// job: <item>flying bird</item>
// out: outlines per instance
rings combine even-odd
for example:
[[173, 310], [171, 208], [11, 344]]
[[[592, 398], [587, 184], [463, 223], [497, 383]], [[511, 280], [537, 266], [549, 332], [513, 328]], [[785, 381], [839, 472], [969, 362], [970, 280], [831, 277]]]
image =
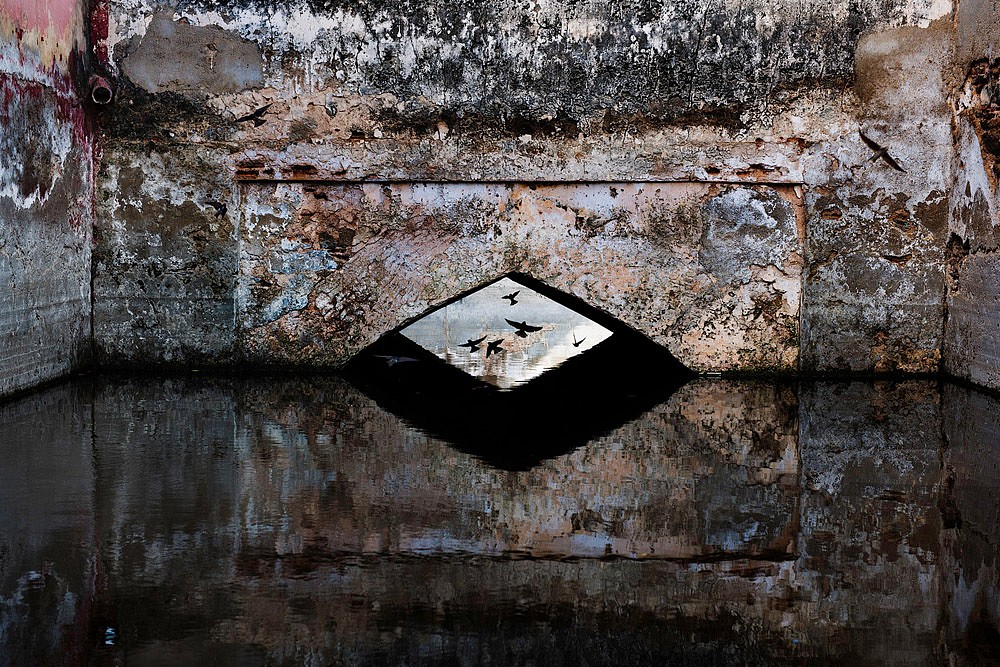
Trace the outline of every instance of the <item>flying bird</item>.
[[506, 318], [505, 319], [506, 322], [516, 329], [516, 335], [523, 338], [527, 338], [527, 333], [540, 331], [543, 327], [539, 326], [528, 325], [525, 321], [519, 323]]
[[255, 128], [263, 125], [266, 121], [263, 117], [266, 112], [273, 104], [273, 102], [259, 108], [247, 115], [237, 118], [235, 122], [244, 122], [253, 121]]
[[904, 173], [906, 172], [888, 152], [888, 148], [879, 144], [869, 137], [859, 127], [859, 133], [862, 140], [874, 153], [868, 161], [870, 162], [881, 159], [893, 168]]
[[416, 359], [411, 357], [392, 355], [374, 355], [374, 356], [383, 360], [389, 368], [398, 363], [413, 362], [419, 361]]
[[212, 207], [215, 211], [217, 217], [222, 217], [226, 215], [228, 208], [226, 204], [221, 202], [215, 201], [206, 201], [205, 204]]
[[519, 290], [518, 290], [510, 294], [502, 296], [503, 299], [509, 299], [511, 307], [512, 306], [519, 302], [514, 298], [519, 294]]
[[575, 347], [579, 347], [586, 339], [586, 337], [582, 338], [584, 339], [577, 340], [574, 331], [573, 336], [573, 346]]
[[468, 347], [470, 352], [470, 353], [475, 351], [479, 349], [480, 345], [488, 336], [484, 336], [480, 338], [475, 340], [471, 339], [467, 339], [466, 343], [459, 344], [460, 347]]
[[504, 339], [499, 339], [494, 341], [488, 342], [487, 346], [486, 355], [487, 359], [491, 354], [499, 354], [503, 349], [501, 345], [504, 341]]

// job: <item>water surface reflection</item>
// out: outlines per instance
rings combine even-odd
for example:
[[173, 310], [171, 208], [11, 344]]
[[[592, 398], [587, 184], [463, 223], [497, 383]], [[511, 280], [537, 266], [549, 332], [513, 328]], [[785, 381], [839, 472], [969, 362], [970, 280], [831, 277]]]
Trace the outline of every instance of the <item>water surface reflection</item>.
[[525, 470], [503, 470], [414, 429], [345, 382], [334, 378], [243, 380], [198, 377], [157, 379], [111, 378], [62, 385], [0, 406], [0, 503], [0, 665], [89, 664], [612, 664], [982, 664], [997, 653], [1000, 610], [995, 561], [998, 528], [997, 398], [931, 382], [782, 384], [695, 381], [631, 421], [572, 451]]

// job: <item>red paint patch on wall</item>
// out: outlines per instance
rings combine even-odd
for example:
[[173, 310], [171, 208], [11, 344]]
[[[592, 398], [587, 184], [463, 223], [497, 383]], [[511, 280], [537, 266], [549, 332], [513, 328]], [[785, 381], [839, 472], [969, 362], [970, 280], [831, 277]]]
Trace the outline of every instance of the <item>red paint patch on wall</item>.
[[73, 26], [77, 8], [77, 0], [4, 0], [0, 12], [23, 30], [29, 31], [36, 30], [41, 33], [53, 32], [66, 35]]
[[[91, 122], [85, 110], [74, 98], [46, 85], [5, 74], [0, 74], [0, 150], [13, 155], [15, 164], [20, 163], [18, 178], [21, 195], [26, 197], [36, 190], [44, 200], [54, 182], [54, 173], [45, 166], [49, 160], [43, 156], [52, 151], [53, 142], [69, 134], [78, 156], [88, 163], [93, 164], [94, 143]], [[79, 228], [84, 222], [85, 208], [68, 211], [71, 228]], [[81, 171], [89, 180], [80, 184], [93, 192], [93, 169]]]
[[110, 4], [109, 0], [90, 0], [89, 22], [90, 26], [90, 40], [94, 50], [94, 54], [99, 63], [106, 67], [109, 63], [107, 40], [109, 35], [109, 10]]

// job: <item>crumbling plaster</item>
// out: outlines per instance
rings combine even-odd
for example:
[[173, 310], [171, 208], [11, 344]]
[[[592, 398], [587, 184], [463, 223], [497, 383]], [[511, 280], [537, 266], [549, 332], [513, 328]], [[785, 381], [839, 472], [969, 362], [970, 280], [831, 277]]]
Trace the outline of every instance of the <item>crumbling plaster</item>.
[[77, 92], [79, 66], [87, 47], [84, 3], [73, 0], [49, 0], [45, 2], [4, 2], [0, 7], [0, 397], [64, 375], [83, 366], [90, 358], [90, 264], [92, 219], [92, 136], [89, 120]]
[[949, 204], [949, 238], [947, 246], [948, 288], [944, 371], [991, 388], [1000, 388], [1000, 266], [1000, 198], [997, 183], [1000, 154], [1000, 97], [997, 50], [1000, 40], [1000, 12], [990, 3], [964, 0], [956, 11], [957, 47], [952, 74], [955, 81], [952, 101], [954, 142], [956, 147], [953, 169], [955, 176]]
[[[97, 328], [97, 346], [107, 360], [209, 363], [253, 362], [337, 365], [409, 316], [508, 270], [527, 271], [627, 320], [701, 370], [936, 371], [940, 366], [945, 297], [944, 260], [953, 159], [949, 94], [954, 28], [951, 3], [912, 1], [855, 4], [738, 2], [636, 3], [479, 3], [187, 2], [111, 1], [107, 48], [121, 98], [103, 117], [102, 181], [98, 225], [98, 273], [118, 282], [143, 273], [143, 284], [130, 286], [128, 298], [157, 315], [126, 321], [112, 314], [110, 329]], [[470, 191], [552, 183], [599, 191], [613, 184], [673, 188], [692, 181], [716, 188], [778, 186], [797, 199], [797, 259], [780, 271], [800, 282], [778, 309], [794, 326], [754, 309], [723, 312], [730, 285], [707, 266], [698, 245], [670, 247], [660, 255], [629, 252], [629, 225], [574, 239], [576, 220], [592, 214], [588, 209], [537, 217], [531, 224], [549, 244], [522, 245], [504, 261], [496, 240], [461, 221], [461, 209], [476, 209], [476, 195], [434, 212], [432, 243], [399, 245], [406, 236], [380, 237], [371, 199], [359, 206], [365, 214], [346, 221], [336, 206], [317, 212], [309, 191], [349, 192], [383, 181], [391, 191], [441, 182]], [[199, 284], [211, 273], [212, 322], [190, 310], [164, 277], [152, 276], [142, 257], [119, 261], [153, 232], [211, 256], [207, 268], [179, 255], [169, 280]], [[127, 213], [120, 203], [129, 199], [154, 206], [167, 219], [212, 220], [214, 200], [226, 206], [206, 246], [182, 242], [185, 226]], [[726, 339], [676, 323], [696, 321], [702, 312], [739, 323]], [[601, 283], [634, 310], [618, 308], [564, 268], [585, 256], [590, 285]], [[905, 174], [876, 159], [858, 135], [861, 129], [888, 147], [906, 170]], [[298, 257], [301, 275], [257, 259], [267, 246]], [[381, 238], [381, 254], [405, 253], [394, 268], [373, 271], [373, 249], [360, 243]], [[670, 291], [711, 283], [709, 302], [670, 300]], [[144, 328], [158, 340], [131, 352], [118, 342]], [[449, 267], [430, 290], [419, 268], [439, 264]], [[396, 289], [415, 298], [405, 304], [364, 297]], [[690, 279], [670, 287], [661, 279], [666, 263]], [[400, 211], [395, 193], [381, 200], [391, 218]], [[122, 181], [147, 161], [153, 166], [140, 180]], [[172, 38], [180, 48], [169, 63], [161, 56]], [[640, 273], [615, 286], [604, 274]], [[604, 253], [601, 233], [625, 254]], [[256, 76], [249, 49], [259, 52], [260, 83]], [[687, 224], [673, 212], [665, 230]], [[739, 257], [741, 241], [734, 237], [729, 256]], [[440, 231], [450, 224], [457, 229], [445, 242]], [[635, 210], [633, 231], [648, 211]]]

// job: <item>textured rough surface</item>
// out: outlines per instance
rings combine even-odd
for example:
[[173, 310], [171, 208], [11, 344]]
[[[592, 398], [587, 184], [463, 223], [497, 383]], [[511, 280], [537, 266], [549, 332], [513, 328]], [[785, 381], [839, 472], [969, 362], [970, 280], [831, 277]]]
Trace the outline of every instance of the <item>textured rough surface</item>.
[[[178, 15], [196, 25], [218, 25], [268, 45], [265, 63], [269, 81], [310, 91], [345, 89], [367, 95], [389, 94], [415, 104], [399, 111], [404, 126], [426, 120], [427, 105], [448, 117], [479, 115], [489, 119], [549, 119], [555, 127], [578, 123], [595, 112], [635, 123], [679, 120], [696, 111], [727, 125], [741, 125], [774, 112], [772, 106], [786, 103], [789, 95], [814, 86], [838, 86], [854, 74], [853, 52], [862, 32], [909, 23], [924, 24], [947, 13], [951, 6], [926, 0], [846, 3], [734, 1], [719, 5], [706, 0], [672, 3], [642, 0], [627, 6], [593, 2], [570, 3], [547, 1], [529, 5], [513, 1], [464, 3], [453, 0], [396, 3], [372, 0], [357, 3], [298, 1], [278, 4], [263, 0], [189, 0], [171, 3]], [[148, 18], [160, 5], [154, 0], [119, 0], [112, 3], [117, 44], [145, 31]]]
[[246, 194], [241, 232], [239, 323], [245, 353], [255, 361], [324, 365], [341, 363], [383, 334], [450, 298], [512, 271], [528, 274], [604, 310], [670, 348], [681, 361], [698, 370], [721, 368], [795, 370], [801, 263], [797, 202], [791, 188], [712, 186], [689, 184], [495, 185], [452, 184], [370, 185], [273, 185], [252, 187]]
[[[997, 188], [1000, 166], [1000, 62], [991, 58], [997, 44], [995, 8], [972, 14], [972, 9], [963, 7], [958, 16], [959, 34], [965, 37], [956, 64], [961, 67], [954, 106], [956, 153], [955, 182], [950, 200], [949, 237], [947, 250], [948, 288], [944, 367], [947, 372], [991, 388], [1000, 388], [1000, 216], [1000, 193]], [[984, 3], [968, 3], [973, 9]]]
[[107, 365], [144, 363], [151, 359], [182, 365], [230, 362], [234, 335], [234, 291], [237, 255], [227, 182], [211, 153], [179, 149], [167, 152], [152, 151], [106, 152], [99, 177], [98, 201], [104, 213], [95, 227], [93, 330], [98, 361]]
[[[947, 232], [947, 211], [951, 174], [951, 139], [946, 101], [948, 91], [940, 71], [947, 61], [950, 40], [946, 25], [938, 24], [926, 29], [903, 28], [867, 36], [858, 47], [856, 92], [859, 98], [858, 117], [846, 142], [822, 143], [804, 178], [814, 184], [807, 194], [807, 274], [805, 280], [802, 330], [803, 368], [808, 370], [933, 372], [939, 369], [944, 290], [943, 250]], [[897, 172], [881, 161], [869, 162], [873, 152], [862, 143], [859, 129], [887, 148], [907, 172]], [[901, 70], [912, 74], [900, 78]]]
[[70, 61], [78, 57], [82, 32], [81, 3], [69, 0], [47, 3], [43, 13], [35, 3], [0, 5], [0, 232], [0, 396], [36, 385], [79, 368], [89, 357], [90, 267], [92, 212], [92, 143], [88, 122], [73, 84]]
[[[873, 3], [639, 2], [627, 8], [596, 3], [364, 3], [174, 2], [112, 1], [106, 48], [122, 95], [106, 116], [105, 191], [116, 188], [116, 164], [139, 166], [145, 153], [153, 165], [145, 188], [189, 198], [174, 205], [203, 210], [199, 193], [173, 188], [172, 181], [203, 179], [226, 192], [236, 243], [217, 235], [202, 248], [214, 256], [238, 255], [235, 327], [184, 339], [178, 332], [202, 316], [182, 300], [152, 329], [145, 320], [111, 322], [115, 338], [143, 337], [150, 359], [171, 363], [250, 358], [257, 362], [338, 364], [368, 341], [428, 307], [506, 271], [520, 270], [584, 298], [640, 329], [701, 370], [776, 369], [933, 372], [940, 365], [944, 294], [944, 252], [952, 154], [947, 80], [953, 36], [949, 3], [918, 0]], [[419, 205], [458, 220], [451, 227], [385, 195], [371, 195], [389, 208], [376, 214], [369, 203], [347, 203], [364, 214], [347, 221], [309, 199], [314, 193], [378, 191], [385, 180], [391, 192], [431, 192], [441, 180], [471, 192], [522, 191], [527, 185], [568, 184], [597, 198], [612, 184], [643, 189], [675, 180], [753, 193], [784, 183], [783, 199], [803, 201], [796, 223], [804, 257], [792, 262], [783, 241], [778, 246], [784, 264], [756, 263], [754, 225], [716, 231], [712, 223], [694, 222], [706, 235], [656, 247], [642, 210], [612, 228], [570, 230], [570, 210], [515, 221], [507, 211], [464, 211], [446, 197]], [[881, 161], [870, 163], [858, 128], [886, 144], [909, 171], [902, 175]], [[232, 77], [226, 63], [245, 62], [252, 44], [260, 53], [261, 79]], [[150, 54], [170, 51], [175, 46], [167, 83], [151, 79]], [[697, 218], [732, 219], [722, 198], [713, 206], [696, 205]], [[121, 256], [126, 234], [101, 237], [101, 256]], [[143, 281], [130, 299], [156, 303], [165, 293]], [[202, 167], [166, 155], [193, 151], [203, 158]], [[368, 228], [381, 216], [394, 220], [382, 237]], [[444, 260], [448, 270], [432, 279], [420, 271]], [[100, 205], [103, 229], [121, 215]], [[191, 246], [175, 263], [194, 267]], [[175, 340], [153, 343], [154, 328]]]

